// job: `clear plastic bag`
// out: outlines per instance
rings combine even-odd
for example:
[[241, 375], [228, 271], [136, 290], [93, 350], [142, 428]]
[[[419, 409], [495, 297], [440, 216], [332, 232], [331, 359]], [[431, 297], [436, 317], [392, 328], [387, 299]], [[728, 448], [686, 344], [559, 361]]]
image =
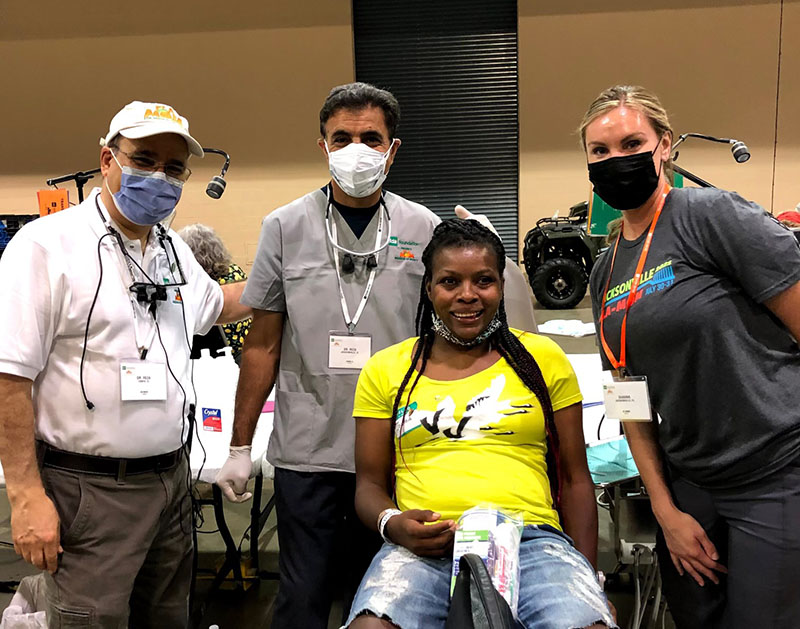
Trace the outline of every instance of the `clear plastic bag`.
[[464, 512], [458, 521], [454, 545], [451, 585], [451, 596], [455, 586], [460, 557], [467, 553], [473, 553], [481, 557], [485, 564], [495, 587], [507, 602], [516, 617], [518, 604], [520, 570], [519, 561], [519, 550], [524, 521], [520, 513], [508, 513], [490, 505], [479, 505]]
[[47, 629], [46, 611], [41, 611], [45, 604], [45, 588], [44, 573], [25, 577], [21, 581], [16, 592], [7, 608], [3, 611], [0, 629]]

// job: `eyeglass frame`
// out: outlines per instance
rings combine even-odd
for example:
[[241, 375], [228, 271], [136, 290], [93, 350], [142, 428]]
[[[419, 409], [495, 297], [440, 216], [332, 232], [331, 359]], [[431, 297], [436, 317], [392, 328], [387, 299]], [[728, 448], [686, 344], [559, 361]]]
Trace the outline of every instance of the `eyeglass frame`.
[[[191, 169], [186, 164], [182, 165], [183, 170], [180, 175], [170, 174], [167, 170], [168, 167], [178, 168], [178, 164], [164, 162], [155, 160], [147, 156], [135, 156], [117, 147], [110, 147], [112, 151], [125, 155], [132, 164], [138, 168], [150, 172], [158, 172], [162, 171], [168, 176], [184, 182], [188, 180], [192, 173]], [[151, 161], [153, 162], [151, 166], [147, 166], [136, 162], [142, 160]]]

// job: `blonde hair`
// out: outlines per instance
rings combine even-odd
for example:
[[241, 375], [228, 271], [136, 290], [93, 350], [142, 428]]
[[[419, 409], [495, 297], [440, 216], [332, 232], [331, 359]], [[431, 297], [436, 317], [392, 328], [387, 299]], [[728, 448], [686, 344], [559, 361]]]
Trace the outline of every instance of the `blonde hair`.
[[[660, 140], [666, 133], [672, 139], [674, 135], [667, 112], [656, 95], [642, 86], [618, 85], [603, 90], [593, 101], [586, 112], [578, 128], [584, 153], [586, 149], [586, 130], [589, 124], [603, 114], [624, 105], [644, 113]], [[613, 240], [621, 227], [622, 219], [616, 219], [609, 223], [609, 240]], [[673, 174], [672, 159], [671, 154], [664, 163], [664, 174], [669, 182], [673, 183]]]

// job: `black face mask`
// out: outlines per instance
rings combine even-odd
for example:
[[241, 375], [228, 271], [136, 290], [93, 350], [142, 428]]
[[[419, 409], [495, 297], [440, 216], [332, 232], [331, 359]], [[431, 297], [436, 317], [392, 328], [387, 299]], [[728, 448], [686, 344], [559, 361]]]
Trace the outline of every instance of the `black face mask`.
[[589, 179], [594, 186], [594, 190], [600, 198], [612, 207], [618, 210], [631, 210], [642, 206], [655, 191], [659, 181], [659, 175], [656, 171], [653, 161], [653, 154], [658, 147], [652, 152], [647, 151], [630, 155], [615, 157], [588, 164]]

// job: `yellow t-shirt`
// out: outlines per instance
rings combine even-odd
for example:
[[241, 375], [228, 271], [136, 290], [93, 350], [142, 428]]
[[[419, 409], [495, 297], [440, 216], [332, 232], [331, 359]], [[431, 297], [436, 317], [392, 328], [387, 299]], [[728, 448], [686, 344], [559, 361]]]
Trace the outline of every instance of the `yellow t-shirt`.
[[[466, 510], [484, 502], [509, 511], [522, 513], [526, 524], [549, 524], [560, 529], [558, 517], [552, 503], [545, 459], [547, 445], [543, 411], [536, 397], [519, 378], [504, 358], [479, 373], [454, 381], [437, 381], [422, 375], [413, 391], [404, 421], [397, 421], [395, 436], [396, 460], [396, 496], [399, 509], [430, 509], [441, 514], [444, 519], [456, 519]], [[412, 338], [380, 351], [370, 358], [360, 375], [354, 401], [354, 416], [389, 420], [398, 388], [410, 365], [416, 338]], [[582, 400], [575, 373], [564, 352], [550, 339], [534, 334], [512, 330], [537, 361], [549, 391], [554, 412]], [[402, 414], [416, 371], [404, 391], [397, 417]]]

